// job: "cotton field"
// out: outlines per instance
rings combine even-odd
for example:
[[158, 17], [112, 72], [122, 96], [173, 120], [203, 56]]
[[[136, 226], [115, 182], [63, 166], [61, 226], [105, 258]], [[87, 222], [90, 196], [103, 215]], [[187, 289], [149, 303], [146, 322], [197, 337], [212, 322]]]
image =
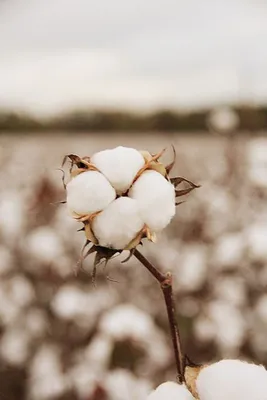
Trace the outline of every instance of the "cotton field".
[[[127, 256], [127, 252], [98, 267], [96, 287], [90, 282], [94, 258], [87, 258], [77, 276], [75, 272], [84, 241], [84, 236], [64, 205], [59, 203], [66, 198], [61, 179], [61, 162], [65, 154], [76, 153], [83, 156], [120, 145], [157, 152], [166, 147], [165, 159], [171, 156], [171, 143], [176, 148], [177, 156], [173, 176], [184, 176], [202, 186], [178, 206], [174, 220], [159, 236], [156, 244], [147, 241], [141, 250], [162, 272], [172, 271], [179, 326], [185, 353], [194, 361], [204, 363], [223, 358], [242, 358], [267, 365], [267, 140], [263, 136], [253, 139], [244, 135], [230, 138], [197, 134], [185, 136], [151, 134], [141, 135], [103, 134], [82, 135], [1, 135], [0, 140], [0, 377], [0, 399], [59, 400], [145, 400], [154, 388], [164, 382], [175, 381], [175, 368], [164, 305], [158, 285], [139, 262], [132, 258], [126, 263], [121, 263]], [[158, 398], [154, 392], [150, 399]]]

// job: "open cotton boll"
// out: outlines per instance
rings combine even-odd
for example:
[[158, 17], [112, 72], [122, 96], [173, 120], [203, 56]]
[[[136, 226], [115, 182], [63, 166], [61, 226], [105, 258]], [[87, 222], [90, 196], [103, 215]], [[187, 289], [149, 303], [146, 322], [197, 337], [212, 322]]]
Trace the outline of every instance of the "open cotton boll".
[[138, 171], [144, 166], [145, 162], [143, 157], [136, 149], [119, 146], [119, 147], [102, 151], [95, 154], [91, 157], [91, 163], [95, 165], [106, 177], [110, 182], [119, 195], [127, 191], [131, 185]]
[[93, 231], [101, 246], [117, 249], [123, 249], [128, 245], [130, 241], [134, 239], [144, 226], [144, 223], [139, 214], [138, 206], [136, 201], [127, 197], [120, 197], [114, 201], [98, 215], [94, 218], [92, 226]]
[[194, 398], [188, 390], [184, 385], [180, 385], [173, 382], [166, 382], [161, 385], [153, 392], [147, 397], [147, 400], [193, 400]]
[[197, 391], [201, 400], [263, 400], [267, 399], [267, 372], [264, 367], [240, 361], [241, 360], [222, 360], [204, 368], [200, 372], [197, 379], [196, 384]]
[[129, 197], [137, 200], [141, 215], [144, 221], [152, 231], [159, 231], [163, 229], [168, 225], [175, 213], [175, 187], [159, 173], [155, 171], [149, 170], [142, 173], [142, 174], [133, 185], [129, 192]]
[[99, 172], [95, 171], [88, 171], [80, 174], [72, 179], [67, 185], [67, 203], [70, 210], [80, 215], [86, 215], [94, 212], [99, 211], [108, 206], [116, 197], [116, 193], [114, 189], [110, 184], [106, 178]]

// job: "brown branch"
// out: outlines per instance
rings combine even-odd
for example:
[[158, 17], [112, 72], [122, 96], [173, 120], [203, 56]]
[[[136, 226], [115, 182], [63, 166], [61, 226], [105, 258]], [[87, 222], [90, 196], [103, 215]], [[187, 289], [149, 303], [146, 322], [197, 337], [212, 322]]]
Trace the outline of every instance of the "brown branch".
[[181, 343], [179, 331], [176, 319], [175, 307], [173, 299], [172, 280], [171, 273], [163, 274], [154, 267], [136, 248], [133, 253], [133, 254], [154, 277], [160, 284], [163, 293], [168, 316], [168, 318], [170, 329], [173, 347], [175, 358], [177, 373], [177, 378], [179, 383], [181, 384], [185, 381], [184, 374], [184, 357], [182, 353]]
[[133, 254], [149, 271], [157, 280], [161, 285], [166, 279], [165, 275], [160, 272], [136, 249], [135, 249]]

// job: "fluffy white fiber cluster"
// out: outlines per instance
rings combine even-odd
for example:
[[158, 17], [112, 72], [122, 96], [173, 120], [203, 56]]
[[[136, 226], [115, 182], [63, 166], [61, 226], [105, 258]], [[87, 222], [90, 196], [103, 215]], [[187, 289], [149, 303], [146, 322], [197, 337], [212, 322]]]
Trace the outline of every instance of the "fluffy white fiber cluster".
[[262, 366], [251, 364], [238, 360], [222, 360], [204, 368], [200, 372], [197, 379], [196, 384], [197, 391], [200, 399], [205, 400], [267, 400], [267, 370]]
[[190, 386], [195, 388], [194, 393], [195, 398], [184, 385], [179, 385], [173, 382], [167, 382], [161, 385], [153, 392], [148, 396], [147, 400], [192, 400], [196, 399], [203, 400], [267, 400], [267, 370], [262, 366], [251, 364], [238, 360], [222, 360], [218, 362], [207, 366], [201, 367], [200, 371], [196, 376], [195, 382], [191, 382]]
[[193, 396], [191, 394], [187, 388], [183, 385], [179, 385], [173, 382], [166, 382], [161, 385], [153, 392], [148, 396], [147, 400], [194, 400]]
[[72, 178], [67, 185], [67, 204], [74, 217], [83, 221], [90, 220], [90, 229], [97, 240], [98, 245], [114, 249], [125, 249], [142, 231], [150, 232], [146, 235], [151, 239], [155, 233], [165, 228], [175, 214], [175, 189], [171, 182], [160, 172], [154, 167], [160, 165], [153, 161], [149, 164], [152, 157], [149, 153], [145, 155], [133, 148], [118, 147], [113, 149], [101, 151], [93, 155], [90, 159], [90, 169], [82, 172]]

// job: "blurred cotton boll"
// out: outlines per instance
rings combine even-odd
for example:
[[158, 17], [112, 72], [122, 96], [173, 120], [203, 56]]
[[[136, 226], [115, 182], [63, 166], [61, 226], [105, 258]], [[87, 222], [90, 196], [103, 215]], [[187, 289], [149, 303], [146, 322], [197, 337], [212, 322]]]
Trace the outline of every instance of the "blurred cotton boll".
[[261, 138], [252, 139], [247, 145], [247, 157], [249, 166], [248, 177], [252, 184], [258, 187], [267, 188], [267, 168], [266, 161], [267, 141], [265, 137]]
[[141, 216], [150, 229], [154, 231], [159, 231], [165, 228], [169, 223], [175, 214], [175, 190], [173, 185], [165, 179], [162, 175], [155, 171], [145, 171], [137, 180], [133, 185], [129, 192], [129, 196], [134, 199], [137, 200]]
[[81, 215], [88, 214], [101, 210], [110, 204], [116, 197], [116, 193], [114, 189], [110, 184], [106, 178], [100, 173], [96, 171], [87, 171], [77, 176], [70, 181], [67, 185], [67, 203], [70, 210], [76, 213]]
[[112, 351], [114, 343], [113, 342], [113, 338], [109, 336], [105, 333], [99, 333], [91, 342], [83, 352], [83, 355], [85, 359], [90, 365], [94, 365], [94, 370], [103, 372], [107, 369], [110, 362], [110, 358]]
[[21, 275], [17, 275], [8, 281], [7, 288], [8, 294], [14, 303], [16, 303], [18, 307], [24, 307], [30, 304], [35, 298], [34, 288], [33, 287], [30, 281], [25, 277]]
[[266, 262], [267, 258], [267, 248], [266, 243], [267, 231], [267, 227], [265, 223], [260, 222], [252, 225], [247, 229], [246, 233], [246, 237], [249, 253], [251, 258], [256, 261], [262, 262]]
[[222, 300], [226, 301], [234, 306], [240, 307], [244, 305], [246, 301], [246, 292], [245, 283], [243, 279], [236, 277], [222, 277], [219, 281], [215, 283], [214, 288], [214, 292], [217, 297]]
[[159, 387], [147, 397], [147, 400], [193, 400], [194, 398], [189, 391], [184, 385], [180, 385], [173, 382], [166, 382], [162, 384]]
[[63, 374], [60, 361], [60, 355], [57, 347], [54, 345], [43, 344], [38, 350], [33, 359], [30, 367], [29, 388], [30, 398], [34, 400], [40, 400], [53, 399], [63, 394], [67, 390], [69, 386], [69, 382]]
[[201, 400], [265, 400], [267, 397], [267, 372], [264, 367], [240, 361], [241, 360], [223, 360], [203, 368], [197, 377], [196, 384], [197, 391]]
[[142, 311], [131, 305], [122, 305], [117, 307], [113, 310], [105, 315], [102, 319], [100, 325], [100, 330], [107, 335], [115, 339], [119, 340], [129, 338], [133, 338], [136, 340], [146, 340], [154, 329], [154, 325], [152, 319]]
[[119, 146], [119, 147], [112, 149], [105, 150], [97, 153], [92, 156], [90, 161], [105, 175], [118, 194], [124, 193], [128, 190], [132, 183], [138, 171], [144, 166], [145, 162], [143, 157], [140, 152], [135, 149]]
[[122, 197], [117, 199], [98, 215], [94, 218], [93, 225], [94, 234], [98, 240], [100, 245], [106, 247], [117, 249], [123, 249], [133, 240], [143, 227], [144, 223], [139, 213], [138, 203], [134, 200], [126, 197]]
[[27, 333], [17, 329], [12, 329], [6, 331], [2, 337], [0, 343], [0, 354], [3, 359], [10, 365], [19, 366], [24, 364], [28, 356], [29, 352], [30, 337], [27, 334]]
[[215, 243], [212, 257], [212, 261], [215, 269], [221, 270], [228, 269], [238, 267], [243, 261], [243, 256], [246, 244], [244, 235], [239, 233], [232, 233], [230, 234], [226, 234], [221, 236]]
[[100, 374], [99, 371], [94, 371], [91, 365], [87, 363], [76, 365], [68, 372], [68, 379], [71, 383], [75, 390], [78, 396], [78, 399], [91, 399], [91, 395], [93, 398], [95, 391], [95, 389], [98, 385], [100, 381], [104, 380], [105, 376], [104, 374]]
[[38, 309], [33, 309], [29, 310], [25, 318], [23, 316], [23, 320], [26, 328], [32, 338], [37, 338], [42, 337], [42, 335], [48, 331], [48, 327], [47, 320], [46, 316], [44, 312]]
[[195, 244], [197, 245], [188, 245], [184, 251], [180, 262], [180, 266], [176, 276], [177, 283], [181, 289], [191, 291], [195, 291], [201, 288], [205, 280], [207, 268], [207, 257], [206, 250], [203, 246]]
[[63, 254], [64, 250], [63, 249], [63, 244], [60, 238], [54, 230], [47, 226], [47, 227], [44, 226], [36, 229], [31, 232], [26, 239], [24, 243], [25, 248], [28, 253], [33, 257], [38, 260], [44, 263], [50, 263], [54, 261]]
[[108, 374], [105, 380], [105, 387], [110, 396], [111, 400], [145, 399], [147, 395], [150, 391], [151, 387], [148, 382], [142, 379], [136, 379], [133, 374], [128, 371], [122, 369], [118, 369], [113, 371]]
[[240, 121], [239, 122], [239, 117], [237, 113], [232, 109], [229, 107], [224, 106], [216, 109], [211, 112], [209, 117], [208, 119], [208, 123], [211, 127], [213, 129], [217, 132], [224, 133], [224, 134], [231, 133], [236, 129], [237, 129]]
[[103, 338], [106, 338], [105, 347], [106, 349], [108, 345], [108, 339], [113, 341], [114, 343], [118, 341], [128, 341], [135, 343], [138, 347], [144, 351], [144, 357], [142, 361], [142, 372], [148, 374], [147, 367], [150, 373], [160, 368], [165, 368], [170, 361], [172, 355], [169, 347], [165, 340], [163, 333], [155, 323], [151, 317], [141, 310], [129, 304], [118, 306], [103, 316], [99, 325], [99, 330]]
[[[230, 304], [224, 301], [213, 301], [207, 308], [207, 312], [209, 317], [212, 321], [214, 329], [214, 334], [217, 342], [220, 348], [224, 355], [228, 355], [234, 356], [237, 351], [239, 346], [241, 346], [246, 334], [247, 325], [244, 316], [238, 308], [230, 305]], [[227, 321], [227, 329], [225, 326], [225, 321]]]
[[25, 199], [21, 196], [17, 192], [10, 192], [3, 196], [1, 196], [0, 205], [0, 231], [4, 238], [9, 241], [13, 241], [18, 239], [24, 227], [25, 223]]
[[100, 313], [113, 305], [116, 300], [108, 291], [99, 287], [97, 291], [88, 291], [88, 287], [81, 287], [74, 285], [66, 284], [59, 289], [55, 295], [51, 303], [52, 310], [57, 316], [59, 318], [66, 321], [72, 321], [82, 329], [86, 330], [91, 329], [95, 326], [97, 318]]

